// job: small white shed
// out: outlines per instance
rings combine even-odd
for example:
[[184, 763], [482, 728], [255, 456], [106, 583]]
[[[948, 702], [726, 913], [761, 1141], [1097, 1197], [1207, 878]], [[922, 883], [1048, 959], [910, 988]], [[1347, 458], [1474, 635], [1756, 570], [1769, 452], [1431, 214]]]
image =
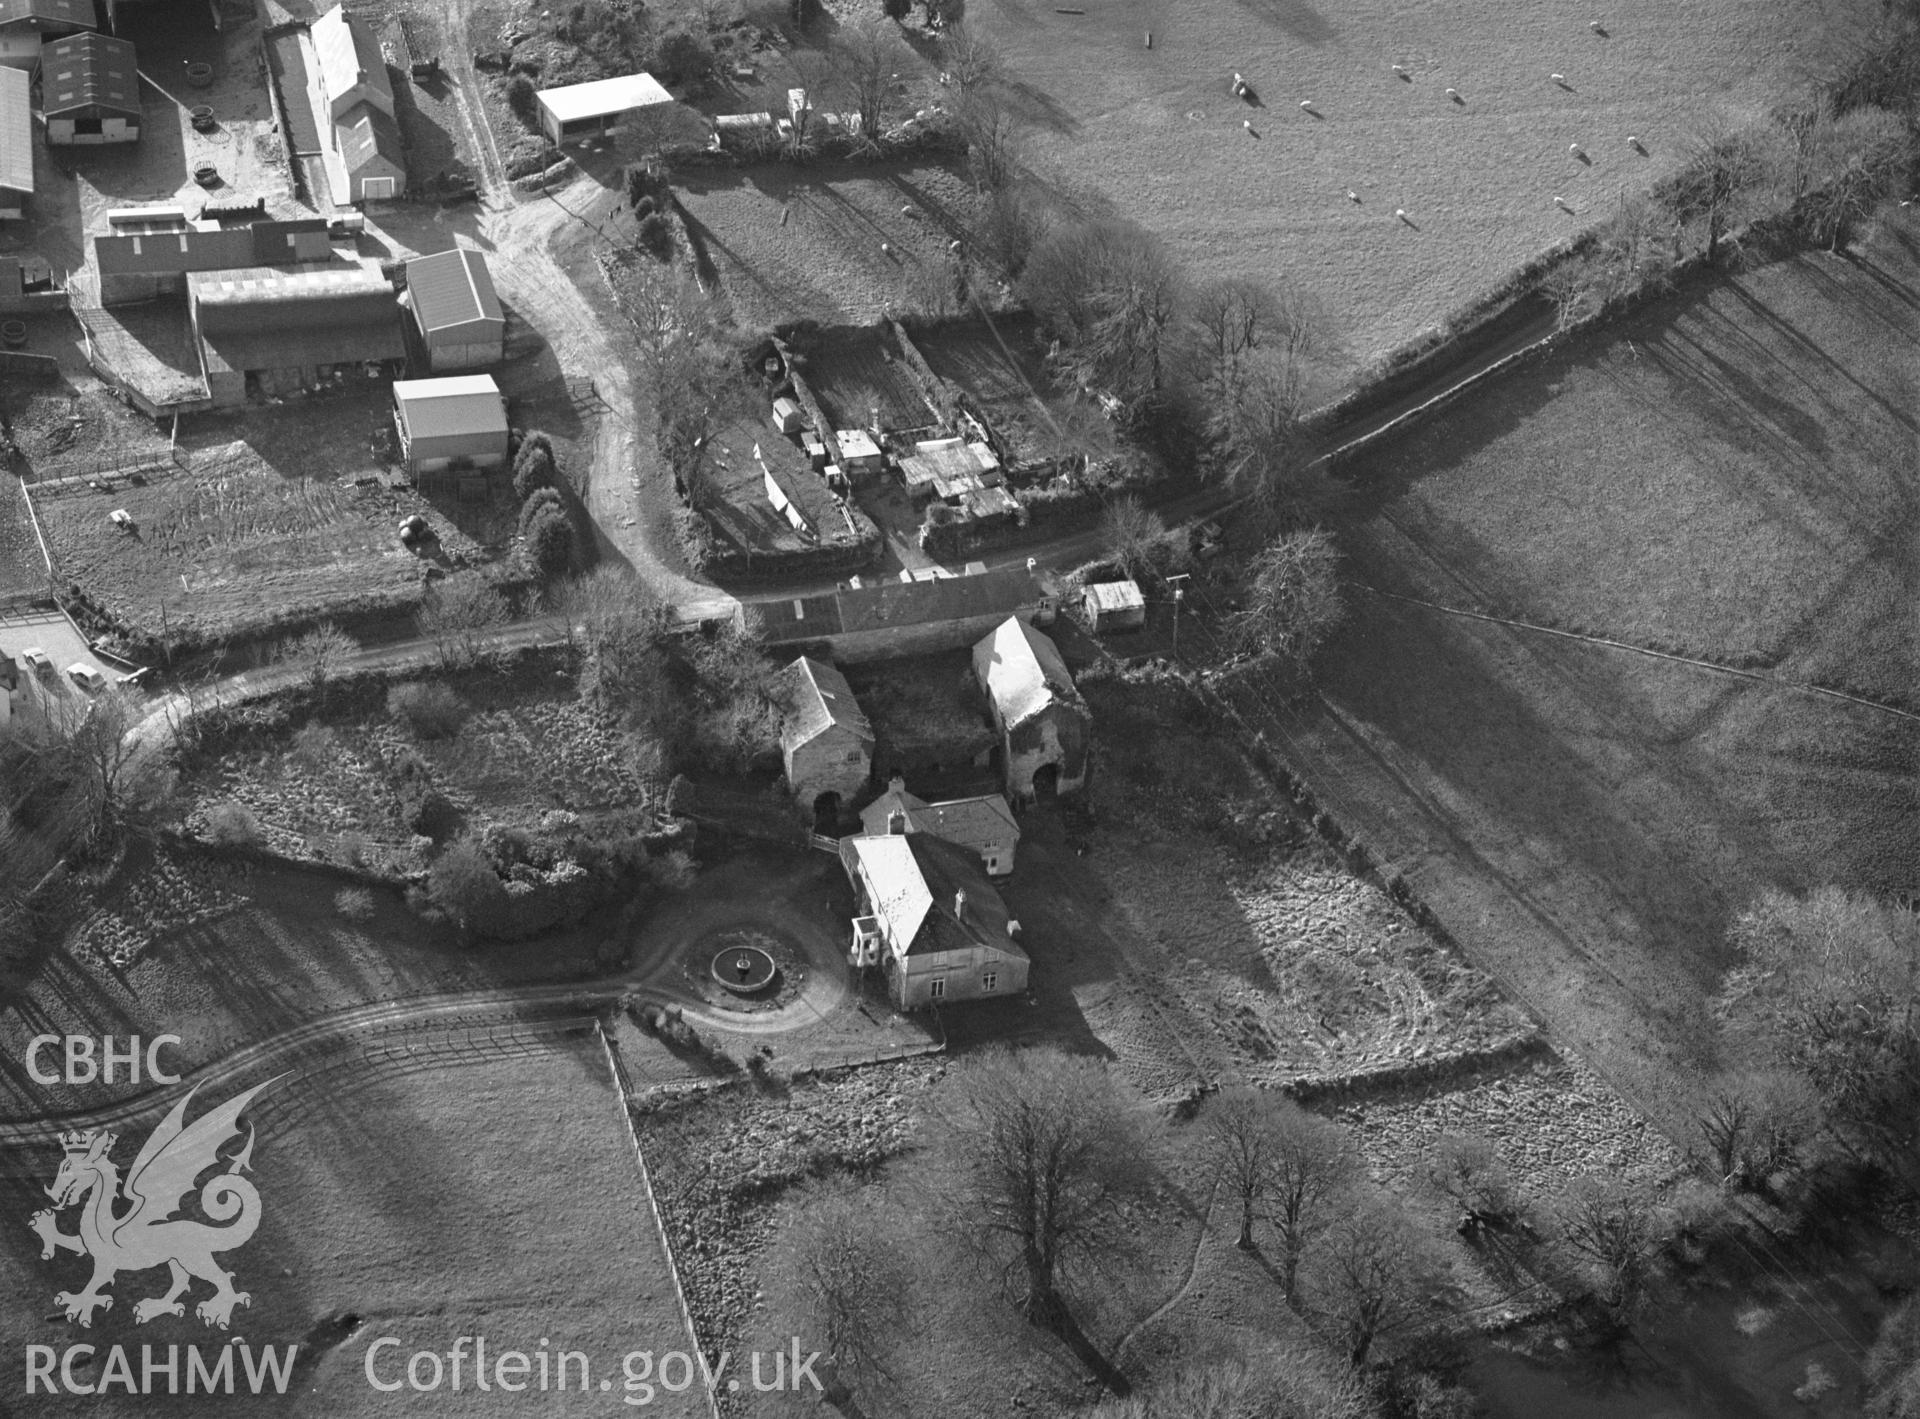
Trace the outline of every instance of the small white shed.
[[1091, 584], [1082, 589], [1082, 604], [1090, 629], [1097, 633], [1140, 628], [1145, 623], [1145, 599], [1138, 585], [1132, 579], [1116, 582]]

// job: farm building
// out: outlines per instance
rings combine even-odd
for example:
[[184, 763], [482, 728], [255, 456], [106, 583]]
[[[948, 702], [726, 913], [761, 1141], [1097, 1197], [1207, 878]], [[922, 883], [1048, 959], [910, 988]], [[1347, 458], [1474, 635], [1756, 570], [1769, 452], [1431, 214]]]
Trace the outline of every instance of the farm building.
[[124, 40], [89, 32], [55, 40], [44, 47], [42, 71], [43, 110], [48, 143], [54, 145], [96, 145], [137, 141], [142, 121], [140, 83], [134, 46]]
[[0, 66], [0, 220], [22, 218], [34, 190], [34, 149], [29, 74], [23, 69]]
[[333, 125], [331, 152], [327, 155], [329, 176], [336, 198], [348, 203], [395, 199], [404, 193], [406, 173], [401, 135], [393, 115], [370, 104], [360, 104]]
[[908, 792], [904, 779], [896, 775], [890, 781], [888, 790], [861, 812], [862, 827], [868, 836], [923, 832], [977, 853], [990, 877], [1012, 873], [1021, 829], [1005, 796], [993, 794], [929, 803]]
[[887, 581], [756, 606], [768, 647], [828, 644], [838, 660], [851, 663], [967, 647], [1008, 616], [1050, 625], [1059, 604], [1053, 582], [1033, 568], [1011, 567], [931, 580]]
[[327, 262], [334, 256], [324, 217], [269, 221], [224, 229], [212, 226], [93, 237], [93, 263], [98, 279], [100, 305], [106, 306], [150, 300], [166, 294], [185, 294], [191, 273]]
[[974, 647], [974, 671], [990, 701], [995, 727], [1001, 737], [1001, 765], [1008, 796], [1018, 803], [1084, 788], [1089, 763], [1090, 715], [1051, 639], [1016, 617], [1010, 617]]
[[1090, 584], [1082, 589], [1082, 607], [1090, 629], [1097, 633], [1140, 628], [1145, 624], [1145, 599], [1139, 587], [1132, 579], [1115, 582]]
[[504, 466], [508, 456], [508, 427], [504, 400], [491, 375], [476, 374], [428, 379], [396, 381], [393, 388], [396, 427], [405, 464], [416, 477], [459, 467], [492, 468]]
[[385, 60], [375, 37], [364, 21], [349, 15], [343, 5], [318, 16], [309, 28], [319, 72], [318, 76], [327, 100], [329, 116], [338, 124], [363, 103], [393, 117], [395, 110], [394, 93]]
[[537, 97], [541, 129], [555, 146], [599, 137], [652, 108], [673, 105], [672, 95], [652, 76], [643, 72], [539, 91]]
[[857, 967], [879, 966], [885, 974], [893, 1002], [902, 1010], [1025, 992], [1030, 962], [1004, 900], [990, 883], [975, 852], [924, 832], [842, 838], [839, 855], [858, 898], [850, 960]]
[[424, 345], [429, 368], [436, 373], [475, 369], [499, 363], [504, 355], [506, 320], [483, 254], [461, 248], [413, 259], [406, 264], [407, 292], [404, 299]]
[[331, 384], [343, 377], [365, 374], [405, 358], [398, 299], [375, 261], [319, 267], [259, 268], [198, 273], [188, 277], [191, 321], [201, 351], [208, 392], [216, 408], [243, 404], [251, 391], [277, 396]]
[[803, 656], [795, 660], [780, 676], [787, 706], [780, 733], [784, 769], [793, 798], [821, 818], [836, 817], [841, 807], [860, 793], [870, 774], [873, 733], [846, 679], [835, 666]]
[[325, 162], [336, 202], [351, 203], [398, 198], [406, 187], [406, 171], [390, 76], [377, 40], [364, 21], [338, 7], [318, 17], [309, 28], [318, 80], [332, 124]]
[[917, 496], [933, 495], [945, 500], [957, 500], [969, 492], [1001, 484], [1005, 480], [997, 458], [985, 444], [954, 437], [916, 443], [914, 452], [898, 459], [902, 481], [909, 494]]
[[31, 71], [41, 62], [43, 46], [50, 40], [94, 30], [97, 26], [93, 0], [0, 0], [0, 65]]

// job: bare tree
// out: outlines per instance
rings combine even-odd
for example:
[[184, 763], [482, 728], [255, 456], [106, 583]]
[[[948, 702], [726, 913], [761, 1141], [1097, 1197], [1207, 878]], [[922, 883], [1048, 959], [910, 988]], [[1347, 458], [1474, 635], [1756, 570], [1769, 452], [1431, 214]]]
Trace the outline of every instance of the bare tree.
[[1650, 1197], [1639, 1187], [1614, 1177], [1591, 1175], [1575, 1182], [1556, 1205], [1559, 1241], [1586, 1269], [1596, 1297], [1614, 1325], [1626, 1326], [1644, 1299], [1659, 1241], [1659, 1215]]
[[1695, 1121], [1708, 1169], [1724, 1185], [1763, 1191], [1782, 1173], [1799, 1165], [1815, 1127], [1819, 1109], [1809, 1084], [1797, 1075], [1771, 1070], [1739, 1075], [1715, 1089]]
[[475, 572], [455, 575], [434, 585], [423, 600], [417, 619], [423, 635], [433, 641], [443, 665], [449, 669], [474, 666], [484, 657], [488, 633], [507, 621], [508, 608], [503, 596]]
[[977, 88], [962, 95], [957, 108], [957, 120], [960, 133], [966, 144], [969, 166], [977, 186], [983, 191], [998, 192], [1010, 187], [1019, 174], [1022, 156], [1020, 123], [993, 88]]
[[1888, 195], [1899, 189], [1910, 162], [1911, 141], [1904, 121], [1880, 109], [1867, 109], [1817, 120], [1810, 134], [1815, 169], [1824, 179], [1806, 194], [1811, 235], [1836, 252]]
[[1281, 1287], [1288, 1305], [1300, 1305], [1300, 1271], [1311, 1246], [1348, 1207], [1358, 1174], [1357, 1159], [1346, 1133], [1330, 1121], [1306, 1111], [1289, 1099], [1279, 1098], [1270, 1106], [1264, 1153], [1266, 1158], [1265, 1213], [1279, 1240]]
[[1429, 1181], [1437, 1191], [1458, 1207], [1468, 1230], [1484, 1227], [1505, 1228], [1520, 1220], [1526, 1207], [1492, 1139], [1476, 1134], [1447, 1133], [1438, 1140], [1428, 1171]]
[[941, 62], [947, 77], [963, 102], [976, 92], [1000, 81], [1004, 67], [997, 48], [964, 24], [950, 24], [942, 37], [940, 47]]
[[1309, 1279], [1312, 1312], [1338, 1335], [1345, 1358], [1356, 1371], [1364, 1366], [1377, 1340], [1413, 1326], [1427, 1314], [1426, 1292], [1434, 1264], [1431, 1253], [1400, 1210], [1380, 1199], [1357, 1200], [1337, 1219], [1314, 1249]]
[[1725, 231], [1747, 213], [1777, 168], [1767, 140], [1753, 131], [1724, 132], [1695, 141], [1680, 171], [1659, 185], [1655, 193], [1678, 223], [1702, 223], [1706, 231], [1705, 254], [1708, 264], [1716, 263]]
[[829, 46], [829, 63], [840, 87], [845, 91], [859, 121], [860, 135], [869, 142], [878, 142], [893, 102], [896, 75], [911, 56], [901, 40], [897, 24], [879, 13], [863, 13], [840, 26]]
[[1123, 495], [1114, 499], [1104, 510], [1100, 522], [1100, 539], [1108, 553], [1130, 579], [1152, 568], [1155, 550], [1166, 543], [1169, 533], [1164, 519], [1157, 513], [1144, 507], [1136, 496]]
[[322, 699], [326, 688], [348, 657], [359, 647], [335, 622], [324, 621], [295, 637], [282, 641], [277, 649], [276, 659], [297, 673], [316, 702]]
[[1345, 611], [1338, 580], [1338, 556], [1330, 535], [1320, 528], [1286, 533], [1274, 540], [1254, 558], [1246, 605], [1238, 618], [1236, 629], [1243, 644], [1279, 655], [1303, 667], [1343, 619]]
[[1828, 886], [1801, 898], [1770, 888], [1736, 920], [1731, 936], [1743, 962], [1727, 975], [1716, 1006], [1734, 1041], [1807, 1080], [1824, 1108], [1826, 1121], [1846, 1142], [1864, 1149], [1911, 1180], [1920, 1181], [1920, 960], [1920, 917], [1862, 894]]
[[833, 1391], [841, 1398], [888, 1375], [886, 1357], [889, 1347], [906, 1339], [910, 1331], [911, 1274], [905, 1261], [911, 1253], [900, 1231], [869, 1197], [852, 1192], [836, 1194], [805, 1210], [791, 1241], [801, 1301], [811, 1329], [823, 1342]]
[[1072, 1324], [1063, 1282], [1075, 1263], [1126, 1245], [1122, 1205], [1146, 1187], [1145, 1147], [1140, 1124], [1102, 1063], [1048, 1049], [1014, 1052], [997, 1048], [959, 1064], [949, 1075], [936, 1106], [937, 1200], [945, 1205], [956, 1235], [979, 1246], [981, 1254], [1002, 1267], [1030, 1320], [1062, 1331]]
[[1051, 361], [1057, 377], [1084, 390], [1109, 393], [1133, 406], [1167, 388], [1169, 359], [1184, 290], [1179, 273], [1161, 243], [1139, 227], [1114, 219], [1060, 226], [1046, 233], [1033, 250], [1021, 278], [1020, 292], [1061, 339]]

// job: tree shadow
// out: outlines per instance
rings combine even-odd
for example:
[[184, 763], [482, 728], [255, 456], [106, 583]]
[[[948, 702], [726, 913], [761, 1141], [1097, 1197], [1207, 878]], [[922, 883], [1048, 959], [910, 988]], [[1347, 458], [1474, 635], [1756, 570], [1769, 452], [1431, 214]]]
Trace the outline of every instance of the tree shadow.
[[1306, 0], [1241, 0], [1243, 7], [1253, 14], [1274, 24], [1293, 39], [1312, 46], [1325, 45], [1338, 37], [1339, 29]]
[[1062, 1304], [1050, 1327], [1099, 1383], [1115, 1396], [1124, 1398], [1132, 1393], [1132, 1385], [1118, 1367], [1107, 1358], [1084, 1332], [1070, 1310]]

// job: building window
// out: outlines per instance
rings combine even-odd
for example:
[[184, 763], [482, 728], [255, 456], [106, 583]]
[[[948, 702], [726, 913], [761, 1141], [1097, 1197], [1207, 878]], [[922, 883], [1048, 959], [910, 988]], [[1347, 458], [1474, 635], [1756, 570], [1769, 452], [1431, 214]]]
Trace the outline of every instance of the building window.
[[985, 971], [982, 976], [982, 990], [989, 992], [995, 990], [997, 983], [997, 971]]
[[929, 983], [929, 998], [938, 1000], [944, 998], [946, 981], [942, 978], [934, 978]]

